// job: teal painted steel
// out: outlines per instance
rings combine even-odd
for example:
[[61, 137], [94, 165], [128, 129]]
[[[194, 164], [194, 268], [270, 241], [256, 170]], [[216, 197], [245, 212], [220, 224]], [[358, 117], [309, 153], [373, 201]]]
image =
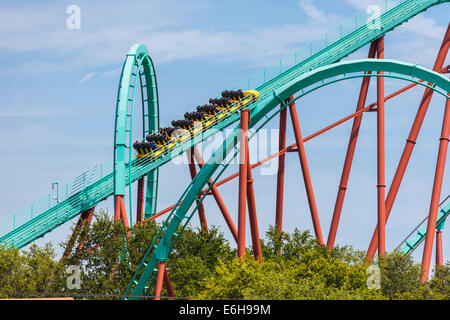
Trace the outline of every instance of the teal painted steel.
[[[450, 80], [440, 74], [424, 68], [414, 65], [392, 60], [364, 59], [353, 61], [346, 61], [323, 67], [301, 75], [267, 94], [261, 93], [261, 97], [266, 97], [250, 105], [251, 113], [249, 129], [253, 128], [261, 120], [275, 109], [280, 112], [279, 103], [284, 104], [287, 98], [299, 92], [303, 95], [307, 94], [304, 89], [317, 83], [321, 86], [325, 85], [325, 81], [331, 79], [328, 83], [335, 83], [335, 76], [352, 74], [357, 72], [364, 73], [359, 76], [377, 76], [376, 72], [368, 75], [366, 71], [385, 71], [385, 77], [394, 77], [411, 81], [416, 78], [432, 84], [442, 89], [439, 93], [447, 97], [446, 93], [450, 91]], [[158, 263], [166, 259], [180, 235], [179, 228], [184, 220], [183, 230], [192, 216], [188, 211], [208, 181], [227, 156], [234, 148], [238, 141], [239, 125], [227, 137], [223, 143], [213, 154], [197, 174], [195, 178], [189, 185], [164, 223], [157, 236], [148, 250], [125, 293], [124, 298], [129, 299], [138, 299], [151, 285], [156, 273]], [[393, 73], [404, 76], [394, 76]], [[343, 79], [348, 78], [344, 75]]]
[[[127, 183], [125, 181], [125, 168], [127, 163], [131, 162], [133, 155], [132, 143], [133, 121], [134, 110], [138, 80], [141, 88], [141, 100], [143, 115], [143, 138], [149, 133], [159, 128], [159, 102], [155, 69], [146, 47], [140, 44], [135, 44], [128, 53], [122, 69], [117, 97], [114, 140], [114, 195], [125, 195], [125, 187]], [[147, 186], [146, 209], [149, 215], [155, 212], [156, 206], [157, 179], [158, 171], [152, 171], [147, 174]], [[128, 166], [129, 207], [130, 221], [130, 225], [132, 225], [132, 211], [131, 166]]]
[[[107, 161], [82, 174], [71, 183], [64, 186], [65, 194], [59, 196], [59, 202], [55, 202], [53, 192], [0, 222], [0, 242], [5, 241], [20, 248], [30, 243], [102, 201], [116, 192], [122, 193], [129, 184], [147, 175], [152, 175], [147, 181], [156, 181], [147, 185], [147, 194], [151, 197], [146, 199], [146, 215], [151, 215], [156, 202], [156, 191], [153, 187], [157, 182], [157, 169], [178, 155], [217, 132], [231, 125], [238, 120], [238, 115], [230, 116], [209, 130], [180, 146], [153, 162], [143, 159], [137, 159], [127, 162], [125, 158], [130, 156], [131, 149], [127, 142], [125, 115], [123, 111], [129, 107], [124, 105], [120, 109], [120, 121], [116, 124], [115, 133], [122, 132], [115, 138], [115, 161]], [[418, 14], [435, 5], [450, 1], [448, 0], [406, 0], [381, 15], [379, 19], [379, 29], [372, 29], [366, 24], [368, 16], [365, 12], [338, 27], [335, 31], [327, 33], [324, 38], [306, 44], [271, 67], [265, 68], [232, 88], [243, 89], [255, 88], [261, 92], [261, 101], [278, 92], [282, 86], [302, 75], [340, 60]], [[135, 53], [141, 50], [138, 45], [131, 52], [123, 65], [130, 71], [136, 57]], [[129, 91], [133, 78], [122, 71], [120, 83]], [[156, 78], [153, 73], [155, 89], [146, 95], [157, 99]], [[116, 177], [114, 183], [114, 174], [120, 170], [120, 178]], [[148, 193], [148, 188], [155, 191]], [[392, 7], [391, 1], [388, 8]]]
[[[427, 229], [428, 219], [428, 215], [402, 242], [397, 248], [403, 253], [406, 254], [412, 253], [425, 239]], [[450, 195], [439, 205], [440, 209], [437, 217], [436, 224], [436, 230], [442, 230], [446, 220], [450, 213]]]

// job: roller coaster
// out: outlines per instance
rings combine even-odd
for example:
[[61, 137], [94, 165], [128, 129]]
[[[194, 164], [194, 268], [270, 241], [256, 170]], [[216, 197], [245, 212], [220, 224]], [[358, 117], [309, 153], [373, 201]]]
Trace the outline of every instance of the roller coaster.
[[[114, 218], [128, 228], [133, 227], [132, 186], [137, 183], [136, 223], [150, 222], [165, 215], [161, 228], [148, 249], [123, 295], [123, 299], [139, 299], [155, 286], [155, 296], [160, 296], [163, 283], [170, 283], [166, 263], [170, 253], [193, 216], [198, 212], [203, 229], [208, 227], [202, 201], [209, 195], [213, 195], [227, 225], [236, 241], [238, 256], [244, 258], [247, 205], [255, 259], [262, 260], [253, 188], [252, 169], [278, 157], [275, 226], [282, 232], [285, 154], [290, 151], [298, 153], [315, 235], [320, 244], [333, 249], [340, 218], [363, 114], [373, 110], [377, 115], [377, 223], [367, 253], [368, 260], [385, 253], [385, 227], [409, 161], [433, 93], [444, 96], [446, 101], [429, 214], [399, 247], [403, 253], [409, 253], [425, 241], [422, 259], [423, 281], [428, 280], [435, 231], [436, 240], [437, 264], [442, 264], [442, 229], [450, 210], [450, 200], [440, 201], [447, 149], [450, 133], [450, 80], [444, 75], [450, 71], [444, 64], [450, 45], [450, 25], [447, 29], [432, 70], [413, 64], [384, 58], [384, 36], [397, 27], [430, 8], [439, 5], [447, 6], [448, 0], [388, 0], [383, 2], [380, 16], [370, 17], [366, 11], [350, 19], [319, 39], [305, 44], [273, 65], [263, 69], [192, 111], [184, 113], [184, 119], [172, 121], [171, 126], [160, 127], [158, 89], [155, 68], [148, 49], [142, 44], [135, 44], [126, 56], [120, 77], [116, 105], [113, 159], [103, 162], [75, 178], [72, 183], [57, 187], [49, 194], [9, 217], [0, 221], [0, 241], [22, 248], [74, 218], [79, 217], [78, 226], [84, 221], [90, 223], [95, 206], [110, 197], [114, 197]], [[305, 150], [304, 143], [350, 120], [353, 122], [327, 242], [324, 241]], [[308, 94], [331, 84], [355, 78], [363, 79], [355, 112], [307, 137], [302, 136], [295, 102]], [[425, 91], [387, 196], [385, 178], [385, 102], [418, 85], [423, 86]], [[185, 153], [190, 160], [189, 167], [192, 179], [174, 205], [157, 213], [159, 169], [173, 159]], [[276, 116], [280, 118], [279, 152], [254, 164], [249, 162], [248, 140]], [[239, 178], [238, 215], [237, 227], [233, 222], [217, 187], [235, 178]], [[195, 146], [227, 128], [233, 129], [205, 163]], [[407, 87], [389, 95], [384, 94], [384, 78], [405, 80], [411, 82]], [[133, 117], [138, 102], [142, 108], [142, 141], [133, 141]], [[366, 107], [367, 92], [371, 78], [376, 78], [377, 101]], [[295, 144], [286, 147], [286, 124], [288, 110], [290, 115], [295, 138]], [[219, 179], [235, 157], [239, 157], [239, 172], [223, 179]], [[367, 59], [342, 60], [370, 43]]]

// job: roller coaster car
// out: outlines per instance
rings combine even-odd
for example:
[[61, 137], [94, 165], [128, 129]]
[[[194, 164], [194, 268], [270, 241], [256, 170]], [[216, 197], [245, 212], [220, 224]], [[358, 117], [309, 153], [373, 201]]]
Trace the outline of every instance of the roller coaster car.
[[[150, 151], [151, 154], [155, 159], [164, 152], [168, 150], [169, 150], [169, 139], [166, 134], [156, 133], [152, 133], [152, 134], [147, 136], [146, 139], [148, 142], [156, 144], [156, 148]], [[174, 140], [173, 145], [171, 145], [171, 149], [174, 146], [175, 142]]]
[[135, 141], [137, 142], [133, 143], [133, 147], [136, 151], [137, 152], [137, 156], [135, 157], [139, 158], [147, 156], [152, 153], [155, 148], [156, 148], [156, 144], [152, 143], [153, 142], [141, 141]]
[[194, 122], [195, 126], [197, 123], [195, 122], [200, 122], [203, 128], [200, 128], [201, 130], [205, 128], [209, 127], [214, 124], [215, 124], [216, 120], [215, 116], [210, 114], [207, 112], [200, 110], [199, 110], [195, 112], [186, 112], [184, 116], [186, 120], [190, 120]]
[[242, 102], [243, 106], [245, 106], [250, 103], [256, 102], [259, 98], [260, 97], [260, 93], [258, 91], [254, 90], [248, 90], [243, 92], [244, 98], [245, 98]]
[[194, 122], [189, 120], [174, 120], [171, 122], [172, 126], [177, 130], [172, 134], [176, 137], [177, 141], [181, 142], [191, 137], [190, 129], [194, 126]]
[[232, 90], [226, 90], [222, 92], [222, 97], [225, 98], [230, 99], [235, 105], [236, 106], [232, 106], [230, 112], [233, 112], [232, 113], [238, 109], [244, 107], [250, 103], [257, 101], [260, 95], [258, 91], [254, 90], [241, 91], [240, 89], [236, 91]]
[[189, 129], [190, 134], [193, 136], [202, 131], [204, 127], [203, 122], [203, 118], [207, 115], [203, 112], [196, 111], [192, 112], [187, 112], [183, 115], [187, 121], [191, 121], [193, 124]]
[[160, 128], [158, 132], [159, 132], [159, 134], [163, 135], [168, 139], [164, 141], [163, 142], [168, 150], [172, 149], [177, 143], [177, 140], [175, 136], [173, 136], [173, 134], [176, 129], [172, 127], [166, 127], [164, 128]]
[[197, 105], [197, 110], [205, 113], [209, 115], [214, 117], [214, 121], [219, 121], [227, 115], [227, 110], [223, 108], [218, 107], [217, 105], [209, 104], [204, 104], [206, 105], [198, 106]]

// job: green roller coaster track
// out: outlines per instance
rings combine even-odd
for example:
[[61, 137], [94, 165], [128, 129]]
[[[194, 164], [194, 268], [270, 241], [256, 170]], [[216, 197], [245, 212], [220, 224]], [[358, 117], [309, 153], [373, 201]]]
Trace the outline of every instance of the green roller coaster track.
[[[396, 249], [400, 249], [400, 252], [407, 254], [412, 253], [425, 239], [427, 227], [428, 217], [425, 217], [420, 223], [400, 244]], [[440, 205], [440, 209], [438, 213], [436, 224], [436, 230], [441, 230], [444, 226], [446, 219], [450, 213], [450, 194], [447, 198], [442, 201]]]
[[[302, 74], [274, 90], [264, 98], [254, 103], [249, 107], [251, 111], [249, 129], [253, 129], [257, 123], [265, 118], [262, 124], [256, 128], [255, 133], [280, 111], [279, 105], [284, 103], [287, 98], [295, 94], [300, 93], [294, 100], [298, 99], [307, 94], [323, 86], [339, 81], [357, 77], [376, 77], [380, 75], [366, 72], [371, 71], [385, 71], [384, 77], [390, 77], [414, 82], [430, 88], [447, 98], [450, 98], [447, 94], [450, 89], [450, 80], [440, 74], [415, 65], [392, 60], [362, 59], [342, 62], [318, 68], [310, 72]], [[128, 299], [136, 299], [143, 295], [151, 286], [156, 276], [157, 267], [159, 262], [167, 260], [170, 252], [174, 246], [196, 210], [199, 204], [190, 212], [188, 212], [195, 200], [209, 180], [219, 167], [224, 167], [213, 180], [214, 184], [227, 166], [222, 163], [233, 150], [239, 139], [239, 125], [226, 138], [222, 146], [218, 148], [204, 165], [186, 189], [163, 224], [158, 234], [149, 248], [126, 291], [124, 297]], [[206, 191], [199, 202], [203, 201]], [[269, 113], [275, 109], [274, 114]], [[233, 157], [237, 154], [237, 150]]]
[[[122, 70], [117, 99], [114, 150], [114, 159], [104, 162], [75, 178], [73, 182], [55, 190], [7, 219], [0, 221], [0, 242], [6, 242], [19, 248], [23, 247], [113, 195], [124, 195], [127, 185], [129, 189], [129, 210], [131, 214], [131, 184], [143, 177], [148, 176], [146, 210], [146, 216], [152, 215], [156, 208], [158, 168], [195, 145], [239, 121], [239, 113], [231, 114], [200, 134], [164, 153], [156, 160], [146, 158], [132, 159], [133, 151], [131, 147], [132, 122], [138, 79], [141, 89], [144, 129], [143, 135], [159, 127], [159, 109], [155, 70], [146, 48], [135, 44], [127, 56]], [[387, 0], [381, 15], [369, 21], [366, 13], [360, 14], [318, 40], [306, 44], [281, 60], [276, 65], [263, 69], [232, 88], [244, 90], [254, 89], [260, 92], [260, 100], [247, 106], [251, 111], [251, 128], [263, 120], [257, 129], [264, 126], [277, 112], [273, 110], [289, 96], [299, 93], [296, 99], [324, 85], [351, 78], [369, 76], [366, 71], [385, 71], [385, 76], [416, 82], [429, 87], [446, 97], [450, 89], [449, 80], [441, 75], [416, 65], [390, 60], [365, 59], [354, 61], [340, 62], [342, 59], [429, 8], [450, 0], [403, 0], [398, 4]], [[135, 300], [147, 291], [153, 282], [158, 262], [165, 260], [195, 211], [188, 212], [194, 201], [208, 179], [222, 166], [214, 180], [215, 182], [228, 165], [220, 163], [235, 147], [239, 127], [236, 127], [188, 186], [182, 195], [147, 252], [124, 296]]]

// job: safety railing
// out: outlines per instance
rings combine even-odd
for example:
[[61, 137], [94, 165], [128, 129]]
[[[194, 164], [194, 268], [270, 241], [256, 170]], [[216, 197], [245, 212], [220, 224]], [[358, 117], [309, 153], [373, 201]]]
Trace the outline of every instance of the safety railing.
[[[400, 19], [406, 11], [429, 4], [432, 0], [406, 0], [400, 1], [383, 0], [374, 2], [373, 11], [365, 11], [348, 20], [318, 39], [304, 44], [296, 50], [282, 58], [277, 63], [254, 74], [235, 85], [232, 89], [248, 90], [260, 87], [268, 83], [272, 80], [287, 72], [299, 63], [303, 62], [325, 50], [331, 45], [335, 44], [368, 24], [376, 26], [385, 12], [390, 9], [390, 19]], [[47, 211], [51, 208], [66, 200], [71, 196], [84, 189], [100, 179], [113, 172], [113, 162], [108, 160], [75, 178], [72, 183], [61, 186], [57, 185], [50, 193], [7, 218], [0, 220], [0, 237], [16, 229], [25, 223]], [[312, 65], [305, 64], [305, 67], [298, 70], [281, 81], [276, 82], [277, 87], [306, 70]], [[142, 170], [152, 159], [142, 159], [136, 162], [136, 170]], [[261, 94], [260, 99], [262, 99], [273, 90], [275, 86], [266, 86]], [[337, 47], [333, 50], [343, 50], [345, 47]], [[354, 39], [364, 37], [364, 34], [360, 34]], [[395, 6], [405, 3], [402, 8]], [[333, 55], [332, 50], [326, 54]]]
[[0, 237], [14, 230], [32, 219], [37, 217], [41, 214], [56, 206], [60, 203], [68, 199], [69, 197], [78, 192], [107, 175], [111, 173], [113, 168], [111, 160], [108, 160], [83, 173], [75, 178], [72, 182], [62, 185], [55, 183], [52, 186], [52, 190], [46, 195], [38, 200], [33, 202], [24, 208], [18, 211], [12, 215], [4, 219], [0, 220]]

